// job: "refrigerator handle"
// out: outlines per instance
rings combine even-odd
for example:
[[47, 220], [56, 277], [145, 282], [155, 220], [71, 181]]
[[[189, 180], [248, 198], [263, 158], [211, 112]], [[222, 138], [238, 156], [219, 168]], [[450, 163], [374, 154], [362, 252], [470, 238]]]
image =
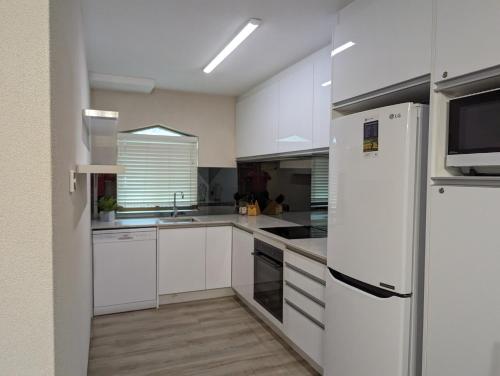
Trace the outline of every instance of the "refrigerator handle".
[[376, 286], [371, 285], [361, 281], [355, 279], [332, 269], [333, 268], [328, 268], [331, 275], [337, 280], [345, 284], [362, 291], [368, 294], [381, 298], [386, 299], [391, 297], [395, 297], [406, 298], [411, 297], [412, 294], [401, 294], [393, 291], [389, 291]]

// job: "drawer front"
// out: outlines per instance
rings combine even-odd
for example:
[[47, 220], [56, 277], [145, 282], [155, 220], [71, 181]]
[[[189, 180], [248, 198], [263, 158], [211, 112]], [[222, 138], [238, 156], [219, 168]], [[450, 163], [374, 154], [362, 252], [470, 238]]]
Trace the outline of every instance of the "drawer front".
[[323, 302], [325, 298], [325, 285], [321, 279], [314, 277], [314, 279], [311, 278], [311, 275], [305, 274], [302, 270], [297, 268], [293, 268], [293, 265], [285, 266], [285, 274], [284, 276], [285, 280], [293, 284], [301, 289], [305, 291], [309, 294]]
[[307, 292], [290, 283], [291, 282], [285, 282], [285, 299], [292, 303], [301, 309], [310, 316], [316, 320], [320, 323], [324, 324], [325, 306], [323, 302], [307, 293]]
[[293, 342], [312, 359], [319, 365], [322, 366], [323, 364], [322, 354], [323, 350], [323, 339], [324, 331], [323, 327], [303, 314], [300, 309], [293, 304], [289, 300], [285, 299], [284, 310], [285, 333], [289, 338]]
[[326, 266], [320, 263], [298, 254], [288, 250], [285, 254], [285, 262], [294, 266], [324, 281], [325, 281], [326, 270]]

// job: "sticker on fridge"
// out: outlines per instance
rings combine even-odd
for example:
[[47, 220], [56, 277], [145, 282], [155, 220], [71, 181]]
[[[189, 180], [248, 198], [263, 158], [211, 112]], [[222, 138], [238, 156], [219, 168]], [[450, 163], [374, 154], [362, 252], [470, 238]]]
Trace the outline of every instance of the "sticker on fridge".
[[379, 150], [378, 129], [378, 124], [379, 124], [378, 120], [372, 120], [366, 121], [363, 125], [364, 130], [363, 147], [363, 153], [376, 152]]

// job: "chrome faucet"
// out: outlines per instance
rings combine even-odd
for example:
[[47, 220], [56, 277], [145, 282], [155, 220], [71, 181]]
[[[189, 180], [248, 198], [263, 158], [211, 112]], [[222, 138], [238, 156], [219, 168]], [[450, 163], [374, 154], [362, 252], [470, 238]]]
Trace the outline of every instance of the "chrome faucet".
[[180, 191], [174, 193], [174, 199], [173, 208], [172, 217], [176, 218], [178, 214], [178, 210], [176, 200], [177, 194], [179, 193], [181, 194], [181, 198], [184, 199], [184, 192]]

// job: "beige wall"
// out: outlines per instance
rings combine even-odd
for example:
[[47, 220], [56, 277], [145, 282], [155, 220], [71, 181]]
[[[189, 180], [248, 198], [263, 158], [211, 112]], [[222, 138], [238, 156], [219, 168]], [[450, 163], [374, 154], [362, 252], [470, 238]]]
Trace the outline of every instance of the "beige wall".
[[49, 0], [1, 0], [0, 8], [0, 174], [0, 375], [50, 375], [54, 373], [54, 357], [52, 267], [51, 184], [49, 46]]
[[54, 278], [55, 352], [55, 363], [56, 375], [86, 376], [90, 333], [90, 324], [92, 309], [91, 259], [89, 177], [82, 175], [78, 175], [77, 190], [73, 194], [69, 193], [68, 173], [75, 165], [88, 163], [89, 153], [83, 142], [82, 109], [89, 106], [89, 92], [86, 61], [83, 42], [80, 0], [51, 0], [50, 11], [51, 83], [52, 176], [53, 274]]
[[[235, 98], [231, 97], [162, 90], [156, 89], [152, 94], [130, 93], [114, 91], [92, 90], [91, 97], [92, 108], [119, 111], [119, 129], [123, 131], [155, 124], [162, 124], [199, 137], [199, 165], [203, 167], [235, 167]], [[254, 139], [248, 142], [256, 142]]]
[[81, 111], [90, 102], [82, 38], [79, 0], [1, 0], [0, 5], [0, 62], [0, 104], [0, 192], [2, 199], [0, 203], [0, 375], [86, 375], [90, 329], [91, 301], [90, 225], [88, 183], [85, 176], [79, 177], [78, 191], [70, 196], [68, 189], [68, 171], [78, 163], [86, 163], [89, 154], [83, 145]]

